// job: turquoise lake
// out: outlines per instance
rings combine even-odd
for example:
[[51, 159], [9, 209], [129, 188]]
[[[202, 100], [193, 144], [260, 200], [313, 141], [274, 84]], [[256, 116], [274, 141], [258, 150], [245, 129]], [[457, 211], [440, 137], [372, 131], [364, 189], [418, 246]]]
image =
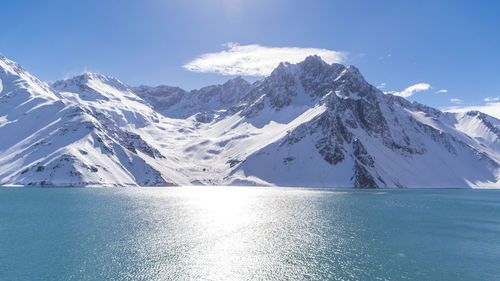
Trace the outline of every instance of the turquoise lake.
[[0, 280], [479, 280], [500, 280], [500, 190], [406, 190], [365, 190], [286, 188], [232, 187], [118, 188], [26, 188], [0, 187]]

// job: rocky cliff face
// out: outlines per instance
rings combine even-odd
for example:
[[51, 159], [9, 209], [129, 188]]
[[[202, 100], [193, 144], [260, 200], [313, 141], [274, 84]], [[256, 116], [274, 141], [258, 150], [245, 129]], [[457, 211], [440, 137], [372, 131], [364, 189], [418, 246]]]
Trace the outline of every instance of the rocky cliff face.
[[208, 86], [200, 89], [189, 92], [183, 90], [177, 87], [161, 86], [154, 87], [144, 86], [133, 88], [134, 92], [149, 103], [154, 109], [166, 116], [174, 118], [180, 118], [184, 119], [195, 115], [197, 121], [205, 123], [210, 122], [221, 114], [233, 109], [233, 114], [243, 102], [242, 97], [251, 87], [251, 84], [239, 76], [221, 85]]
[[0, 56], [0, 136], [10, 136], [0, 138], [0, 184], [89, 186], [94, 185], [185, 185], [189, 184], [310, 186], [375, 188], [380, 187], [500, 187], [500, 121], [481, 112], [447, 113], [391, 95], [386, 95], [365, 81], [356, 67], [325, 63], [320, 57], [312, 56], [297, 64], [282, 63], [267, 77], [252, 84], [239, 77], [222, 84], [188, 92], [176, 87], [131, 87], [114, 78], [98, 74], [88, 73], [49, 85], [35, 78], [16, 63]]

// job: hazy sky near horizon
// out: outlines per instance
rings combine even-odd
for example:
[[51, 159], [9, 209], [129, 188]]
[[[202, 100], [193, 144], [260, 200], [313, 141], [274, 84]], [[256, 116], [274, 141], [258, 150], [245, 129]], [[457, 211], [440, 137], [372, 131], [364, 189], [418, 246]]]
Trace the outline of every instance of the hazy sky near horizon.
[[492, 105], [500, 111], [500, 1], [344, 1], [226, 0], [128, 0], [42, 1], [2, 0], [0, 12], [0, 53], [24, 66], [30, 72], [45, 81], [52, 81], [73, 76], [85, 71], [96, 72], [116, 77], [131, 85], [147, 84], [152, 85], [165, 84], [190, 89], [223, 82], [239, 74], [252, 81], [269, 72], [278, 59], [297, 61], [307, 54], [317, 53], [330, 62], [336, 61], [357, 66], [368, 82], [388, 92], [393, 92], [425, 104], [437, 107]]

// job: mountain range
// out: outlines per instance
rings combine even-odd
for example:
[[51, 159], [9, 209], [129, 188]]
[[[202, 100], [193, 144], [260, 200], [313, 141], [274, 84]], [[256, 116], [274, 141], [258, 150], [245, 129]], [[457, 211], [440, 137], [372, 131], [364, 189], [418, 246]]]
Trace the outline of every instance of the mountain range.
[[0, 185], [57, 186], [160, 186], [183, 185], [257, 185], [372, 188], [399, 187], [439, 188], [500, 187], [500, 120], [477, 111], [458, 113], [445, 112], [383, 92], [366, 82], [357, 67], [326, 63], [318, 56], [310, 56], [298, 64], [282, 63], [268, 76], [252, 84], [239, 77], [220, 85], [214, 85], [191, 91], [165, 85], [154, 87], [147, 86], [131, 87], [112, 77], [93, 73], [85, 73], [70, 79], [47, 83], [36, 78], [18, 64], [0, 55]]

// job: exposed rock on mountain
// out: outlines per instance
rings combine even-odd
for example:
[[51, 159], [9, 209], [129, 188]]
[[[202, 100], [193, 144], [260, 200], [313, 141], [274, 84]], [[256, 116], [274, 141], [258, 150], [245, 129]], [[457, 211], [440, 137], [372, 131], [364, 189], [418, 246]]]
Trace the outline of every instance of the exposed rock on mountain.
[[200, 89], [187, 92], [177, 87], [172, 87], [163, 85], [155, 87], [144, 86], [140, 86], [133, 89], [136, 94], [145, 100], [156, 110], [166, 116], [174, 118], [180, 118], [184, 119], [192, 116], [196, 116], [197, 121], [205, 123], [211, 122], [215, 117], [232, 109], [232, 113], [238, 110], [237, 106], [241, 105], [243, 101], [242, 96], [250, 89], [251, 84], [239, 76], [221, 85], [208, 86]]

